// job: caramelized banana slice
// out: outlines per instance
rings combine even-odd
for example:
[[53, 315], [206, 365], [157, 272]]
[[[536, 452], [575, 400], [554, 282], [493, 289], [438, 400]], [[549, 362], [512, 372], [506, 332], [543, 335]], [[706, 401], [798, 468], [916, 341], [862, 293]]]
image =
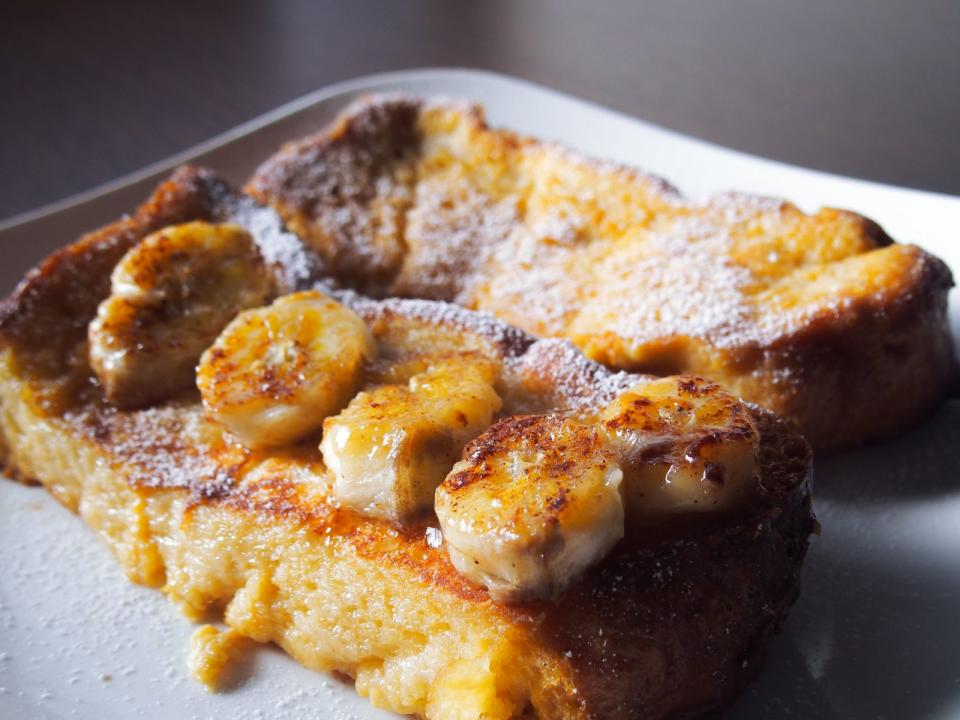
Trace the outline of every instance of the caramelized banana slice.
[[363, 363], [375, 356], [374, 341], [365, 323], [353, 312], [319, 292], [307, 291], [282, 297], [269, 306], [242, 313], [229, 324], [202, 357], [197, 373], [197, 383], [208, 414], [236, 435], [249, 448], [275, 447], [291, 443], [320, 428], [325, 418], [339, 411], [355, 393], [362, 379]]
[[109, 401], [121, 407], [138, 407], [167, 397], [175, 391], [193, 385], [196, 361], [227, 323], [241, 310], [262, 304], [270, 296], [272, 279], [249, 233], [237, 225], [192, 222], [163, 229], [144, 238], [126, 253], [112, 273], [110, 296], [101, 303], [88, 331], [90, 364], [99, 379]]
[[602, 558], [624, 534], [624, 509], [621, 494], [622, 475], [614, 452], [601, 430], [560, 415], [513, 416], [497, 423], [468, 446], [463, 457], [436, 492], [436, 511], [451, 561], [461, 574], [487, 587], [495, 600], [515, 600], [554, 596], [587, 567]]
[[629, 520], [658, 520], [676, 511], [708, 511], [732, 508], [752, 485], [756, 473], [759, 433], [746, 406], [713, 382], [693, 377], [669, 377], [636, 386], [624, 392], [608, 405], [602, 416], [603, 427], [618, 451], [625, 476], [625, 495]]
[[478, 353], [454, 353], [438, 358], [427, 358], [423, 361], [401, 363], [396, 374], [403, 376], [410, 370], [412, 375], [405, 384], [387, 384], [359, 394], [342, 413], [325, 421], [321, 446], [324, 461], [333, 477], [332, 492], [340, 501], [364, 514], [402, 524], [432, 508], [436, 488], [457, 460], [464, 445], [489, 425], [502, 403], [493, 387], [498, 375], [497, 364]]

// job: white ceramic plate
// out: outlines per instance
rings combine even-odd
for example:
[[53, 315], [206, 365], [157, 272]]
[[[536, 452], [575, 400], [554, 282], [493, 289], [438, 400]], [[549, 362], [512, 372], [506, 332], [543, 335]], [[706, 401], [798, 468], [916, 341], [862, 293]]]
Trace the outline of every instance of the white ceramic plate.
[[[782, 634], [772, 645], [767, 671], [728, 714], [733, 718], [947, 718], [960, 716], [960, 629], [956, 622], [960, 584], [960, 401], [950, 400], [930, 420], [896, 442], [817, 460], [815, 506], [824, 533], [814, 540], [804, 572], [804, 590]], [[128, 584], [106, 550], [78, 519], [55, 504], [42, 490], [0, 481], [0, 718], [188, 717], [373, 719], [387, 717], [334, 678], [306, 671], [281, 653], [266, 647], [253, 655], [243, 681], [230, 692], [211, 696], [187, 677], [184, 661], [190, 627], [160, 593]], [[183, 154], [114, 183], [0, 225], [0, 292], [8, 292], [23, 272], [50, 251], [135, 206], [171, 167], [189, 160], [210, 165], [238, 184], [282, 142], [318, 129], [358, 93], [394, 90], [465, 97], [485, 103], [491, 123], [563, 142], [590, 154], [630, 163], [662, 175], [693, 197], [731, 188], [787, 197], [809, 211], [823, 204], [855, 209], [878, 220], [894, 238], [930, 249], [960, 272], [960, 198], [885, 186], [787, 166], [707, 144], [516, 79], [475, 71], [429, 70], [373, 76], [323, 89]], [[951, 306], [954, 337], [960, 336], [956, 293]]]

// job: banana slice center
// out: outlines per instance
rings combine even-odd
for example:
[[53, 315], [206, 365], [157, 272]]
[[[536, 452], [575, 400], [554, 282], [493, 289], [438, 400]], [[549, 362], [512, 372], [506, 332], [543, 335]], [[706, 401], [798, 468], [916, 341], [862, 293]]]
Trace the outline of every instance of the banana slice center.
[[111, 274], [111, 295], [101, 303], [88, 331], [90, 362], [110, 402], [130, 409], [168, 398], [170, 394], [193, 385], [195, 365], [203, 352], [238, 312], [265, 302], [272, 291], [272, 277], [249, 233], [237, 225], [192, 222], [163, 229], [144, 238], [126, 253]]
[[625, 475], [625, 494], [630, 521], [640, 523], [658, 522], [679, 513], [731, 510], [741, 503], [755, 483], [759, 434], [746, 406], [711, 381], [685, 377], [669, 377], [629, 389], [610, 403], [601, 416], [602, 427], [619, 454]]
[[497, 376], [497, 367], [492, 361], [476, 353], [452, 353], [439, 359], [427, 360], [425, 369], [414, 373], [405, 384], [394, 383], [380, 386], [359, 394], [342, 413], [324, 422], [321, 452], [333, 480], [332, 493], [342, 503], [365, 515], [404, 525], [428, 512], [433, 506], [434, 491], [458, 459], [464, 445], [488, 426], [501, 406], [501, 401], [493, 386]]
[[358, 390], [363, 378], [364, 364], [375, 357], [375, 345], [369, 329], [355, 313], [317, 291], [307, 291], [282, 297], [269, 306], [242, 313], [229, 324], [202, 357], [197, 372], [197, 382], [207, 413], [249, 448], [278, 447], [296, 442], [320, 429], [325, 419], [342, 409]]
[[495, 600], [516, 600], [556, 596], [580, 573], [606, 555], [624, 533], [624, 509], [621, 487], [623, 475], [612, 447], [599, 429], [561, 415], [506, 417], [470, 444], [463, 457], [436, 492], [436, 510], [451, 562], [462, 575], [488, 588]]

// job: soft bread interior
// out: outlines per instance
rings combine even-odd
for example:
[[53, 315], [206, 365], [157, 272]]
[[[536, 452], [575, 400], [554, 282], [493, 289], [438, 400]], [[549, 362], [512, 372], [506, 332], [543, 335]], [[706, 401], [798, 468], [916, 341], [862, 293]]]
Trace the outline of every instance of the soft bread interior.
[[[316, 670], [335, 670], [354, 678], [358, 690], [378, 706], [432, 718], [510, 718], [522, 715], [529, 704], [537, 717], [579, 717], [563, 660], [532, 641], [516, 613], [502, 612], [475, 593], [459, 594], [431, 581], [429, 565], [383, 561], [384, 556], [435, 552], [424, 539], [406, 540], [393, 533], [357, 539], [363, 528], [342, 535], [310, 531], [308, 490], [272, 477], [270, 463], [251, 471], [251, 498], [232, 502], [198, 502], [187, 488], [145, 488], [132, 485], [122, 463], [82, 437], [62, 421], [45, 417], [29, 406], [30, 388], [10, 371], [9, 356], [5, 353], [0, 371], [0, 434], [8, 440], [5, 464], [23, 476], [43, 483], [64, 505], [77, 512], [106, 541], [132, 581], [163, 589], [190, 618], [199, 619], [221, 610], [228, 625], [259, 642], [276, 642], [301, 663]], [[270, 492], [261, 502], [294, 503], [295, 511], [277, 513], [258, 506], [254, 495]], [[273, 481], [270, 491], [252, 486]], [[368, 554], [357, 548], [368, 541]]]

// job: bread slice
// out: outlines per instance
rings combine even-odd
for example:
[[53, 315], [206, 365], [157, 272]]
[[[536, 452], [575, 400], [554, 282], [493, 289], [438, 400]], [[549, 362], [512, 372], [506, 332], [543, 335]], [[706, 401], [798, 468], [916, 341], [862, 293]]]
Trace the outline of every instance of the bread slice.
[[795, 422], [817, 449], [837, 448], [891, 435], [914, 423], [939, 402], [957, 372], [945, 311], [952, 276], [944, 263], [915, 246], [895, 244], [876, 223], [851, 212], [826, 208], [808, 216], [786, 201], [734, 193], [721, 194], [703, 203], [688, 201], [663, 180], [622, 165], [585, 158], [563, 147], [487, 127], [480, 106], [401, 96], [377, 96], [360, 101], [318, 134], [288, 144], [257, 170], [246, 191], [278, 211], [290, 228], [322, 254], [337, 277], [368, 293], [442, 299], [489, 312], [539, 336], [568, 338], [589, 357], [616, 368], [662, 374], [690, 372], [717, 379], [734, 392]]
[[[279, 451], [246, 451], [205, 416], [195, 391], [189, 390], [157, 406], [124, 411], [107, 404], [86, 363], [86, 327], [109, 290], [109, 274], [125, 249], [158, 226], [198, 219], [231, 220], [248, 228], [279, 276], [292, 287], [309, 282], [310, 256], [275, 222], [207, 171], [184, 167], [131, 216], [88, 235], [55, 254], [28, 275], [0, 310], [0, 457], [7, 470], [25, 480], [37, 481], [99, 532], [133, 581], [162, 589], [193, 619], [221, 613], [233, 630], [261, 642], [275, 642], [309, 668], [345, 673], [378, 706], [431, 718], [654, 718], [698, 716], [728, 705], [761, 668], [767, 646], [797, 595], [801, 565], [814, 524], [810, 507], [810, 448], [786, 423], [753, 405], [747, 410], [761, 432], [758, 490], [749, 504], [732, 513], [700, 521], [686, 519], [628, 537], [555, 600], [503, 604], [456, 572], [443, 549], [433, 517], [403, 530], [340, 506], [329, 497], [316, 438]], [[586, 414], [641, 377], [610, 371], [586, 359], [565, 342], [537, 339], [492, 318], [443, 303], [415, 300], [373, 301], [345, 291], [337, 296], [365, 319], [384, 353], [405, 348], [475, 350], [499, 362], [505, 413], [559, 410]]]

